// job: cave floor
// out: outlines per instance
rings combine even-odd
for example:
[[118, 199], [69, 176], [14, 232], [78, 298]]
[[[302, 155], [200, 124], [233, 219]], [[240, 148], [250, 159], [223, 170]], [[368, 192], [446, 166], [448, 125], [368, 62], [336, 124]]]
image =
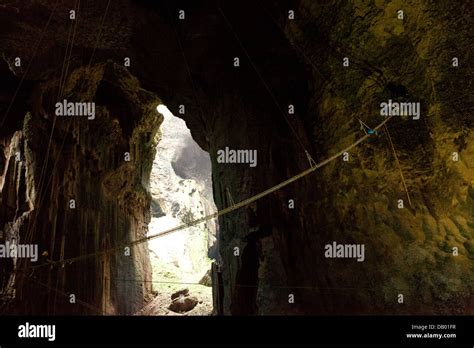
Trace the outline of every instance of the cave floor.
[[193, 309], [184, 313], [177, 313], [172, 311], [168, 308], [172, 301], [170, 296], [176, 291], [173, 289], [161, 289], [152, 300], [136, 313], [136, 315], [143, 316], [206, 316], [211, 315], [213, 310], [212, 305], [212, 288], [201, 285], [196, 286], [182, 287], [189, 289], [190, 296], [196, 297], [199, 301]]

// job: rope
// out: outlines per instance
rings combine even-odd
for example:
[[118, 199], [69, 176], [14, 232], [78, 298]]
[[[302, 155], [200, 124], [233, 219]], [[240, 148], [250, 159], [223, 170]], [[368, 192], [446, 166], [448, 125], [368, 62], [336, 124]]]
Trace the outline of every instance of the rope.
[[[77, 30], [79, 17], [78, 14], [80, 7], [80, 0], [76, 0], [75, 5], [76, 17], [71, 27], [72, 31], [72, 37], [68, 34], [68, 38], [65, 55], [61, 71], [58, 93], [58, 100], [62, 97], [66, 85], [68, 72], [74, 46], [74, 42]], [[31, 226], [31, 218], [28, 223], [27, 234], [27, 241], [31, 236], [32, 232], [36, 226], [37, 216], [46, 196], [44, 192], [50, 184], [52, 177], [51, 175], [44, 187], [44, 175], [49, 157], [49, 151], [57, 118], [55, 116], [53, 123], [48, 145], [46, 157], [43, 163], [40, 178], [39, 180], [40, 184], [38, 192], [38, 197], [39, 203], [36, 215]], [[90, 67], [100, 38], [107, 13], [111, 1], [109, 0], [106, 7], [102, 20], [96, 44], [91, 55], [88, 66]], [[41, 285], [45, 286], [52, 290], [57, 294], [62, 294], [59, 291], [47, 285], [36, 282]], [[54, 163], [53, 167], [55, 169], [60, 159], [59, 157]], [[61, 152], [65, 144], [66, 137], [65, 135], [61, 147]], [[81, 88], [81, 91], [84, 86], [84, 81]], [[27, 277], [31, 278], [32, 274]], [[96, 311], [95, 307], [91, 306]]]
[[[92, 64], [93, 59], [101, 38], [103, 29], [105, 22], [106, 17], [108, 12], [111, 1], [112, 0], [108, 0], [108, 2], [104, 11], [104, 15], [103, 15], [101, 23], [99, 27], [99, 30], [96, 42], [93, 49], [91, 56], [88, 63], [88, 68], [87, 66], [86, 72], [88, 72]], [[79, 93], [81, 93], [82, 92], [85, 85], [85, 83], [88, 79], [84, 75], [81, 86], [79, 89]]]
[[[102, 34], [103, 27], [105, 23], [105, 19], [107, 15], [109, 7], [111, 1], [109, 0], [106, 6], [99, 30], [97, 39], [91, 56], [88, 63], [88, 70], [92, 63], [94, 55], [100, 41], [100, 38]], [[39, 213], [39, 210], [44, 200], [44, 194], [41, 200], [41, 188], [39, 191], [39, 196], [38, 196], [40, 200], [39, 205], [37, 210], [38, 212], [36, 215]], [[65, 135], [59, 152], [60, 154], [64, 148], [65, 142], [67, 137]], [[84, 78], [82, 82], [80, 89], [79, 87], [79, 93], [83, 90], [85, 84], [86, 78]], [[53, 173], [60, 159], [60, 156], [56, 161], [53, 166]], [[52, 180], [52, 176], [49, 176], [48, 183], [47, 181], [46, 188], [47, 188]], [[54, 118], [53, 125], [53, 131], [56, 122], [56, 118]], [[79, 18], [77, 12], [75, 21], [77, 22]], [[33, 227], [35, 227], [36, 219], [34, 219], [34, 223]], [[28, 231], [29, 229], [31, 219], [28, 224]], [[80, 0], [79, 1], [78, 10], [80, 5]], [[71, 56], [72, 54], [72, 47], [71, 49]], [[49, 156], [49, 149], [48, 151], [48, 158]], [[40, 177], [40, 184], [41, 182], [41, 175]], [[51, 133], [51, 139], [52, 137], [52, 131]]]
[[[131, 242], [119, 244], [117, 247], [107, 249], [99, 252], [82, 255], [63, 260], [55, 261], [51, 261], [44, 264], [29, 267], [18, 271], [24, 271], [30, 269], [36, 269], [48, 266], [52, 267], [54, 266], [68, 264], [81, 260], [99, 256], [109, 253], [116, 252], [126, 247], [135, 246], [182, 230], [224, 215], [239, 209], [248, 205], [308, 175], [331, 162], [369, 138], [370, 136], [366, 134], [350, 145], [334, 155], [304, 171], [266, 190], [249, 198], [214, 213], [181, 225], [180, 225], [157, 234], [141, 238]], [[385, 125], [392, 117], [391, 115], [373, 129], [377, 130]]]
[[312, 167], [316, 166], [316, 163], [309, 153], [308, 151], [305, 151], [307, 157], [310, 165], [310, 167]]
[[[71, 294], [69, 294], [60, 290], [51, 287], [44, 283], [39, 281], [33, 277], [29, 277], [32, 281], [48, 289], [49, 290], [53, 291], [57, 294], [61, 295], [69, 299]], [[96, 312], [101, 315], [105, 315], [109, 313], [107, 313], [101, 310], [95, 306], [85, 301], [76, 298], [75, 301], [79, 304]]]
[[388, 129], [386, 125], [384, 125], [385, 130], [386, 130], [389, 141], [398, 167], [403, 185], [405, 190], [410, 207], [412, 207], [412, 205], [408, 189], [407, 190], [407, 185], [406, 185], [402, 169], [397, 155], [395, 149], [390, 135]]
[[71, 61], [72, 53], [74, 46], [74, 42], [76, 35], [78, 24], [79, 19], [78, 14], [80, 7], [80, 0], [78, 0], [75, 7], [76, 17], [74, 20], [74, 27], [72, 39], [69, 53], [69, 57], [67, 59], [67, 63], [64, 75], [64, 79], [62, 87], [62, 89], [60, 89], [60, 93], [58, 99], [58, 100], [63, 96], [66, 85], [69, 68], [70, 63]]
[[[36, 226], [37, 217], [39, 213], [42, 204], [45, 198], [46, 193], [44, 192], [49, 185], [51, 178], [50, 176], [45, 189], [44, 185], [46, 172], [49, 161], [50, 152], [53, 135], [55, 128], [57, 117], [54, 117], [51, 131], [48, 142], [45, 158], [43, 162], [39, 178], [38, 195], [38, 209], [35, 210], [34, 218], [29, 220], [27, 231], [27, 241], [31, 236], [32, 232]], [[77, 17], [71, 25], [70, 31], [68, 38], [64, 59], [61, 71], [57, 100], [61, 99], [67, 79], [67, 74], [74, 44], [75, 34], [76, 34], [78, 17]], [[80, 4], [80, 0], [76, 0], [74, 9], [78, 15]], [[30, 227], [31, 220], [33, 220], [33, 225], [30, 230]], [[68, 51], [70, 50], [69, 58], [68, 55]], [[54, 165], [56, 168], [57, 160]], [[64, 87], [61, 87], [62, 83]]]
[[[54, 292], [57, 295], [58, 294], [69, 299], [70, 299], [70, 295], [73, 294], [72, 292], [68, 293], [62, 291], [56, 288], [54, 288], [45, 283], [44, 283], [33, 277], [33, 273], [32, 273], [28, 275], [23, 274], [23, 277], [29, 278], [31, 280], [35, 283], [49, 290]], [[76, 297], [75, 299], [76, 303], [84, 307], [88, 308], [101, 315], [105, 315], [109, 313], [107, 313], [101, 310], [95, 306], [85, 301], [81, 300]], [[2, 314], [6, 312], [7, 308], [6, 308], [0, 313]], [[54, 299], [54, 300], [56, 304], [56, 295]]]
[[[291, 47], [296, 51], [307, 61], [312, 68], [321, 78], [324, 83], [324, 88], [331, 92], [335, 95], [338, 95], [334, 89], [329, 86], [330, 79], [326, 78], [301, 47], [300, 47], [296, 41], [293, 41]], [[280, 26], [278, 22], [268, 9], [260, 2], [262, 1], [257, 1], [258, 5], [265, 11], [274, 23], [274, 24], [282, 33], [285, 37], [286, 33], [285, 30]], [[335, 56], [334, 52], [341, 55], [338, 50], [333, 47], [326, 42], [322, 42], [329, 50], [330, 55]], [[353, 108], [356, 103], [355, 102], [341, 108], [341, 110], [347, 111]], [[371, 66], [368, 62], [364, 63], [370, 67], [370, 72], [373, 73], [374, 72], [380, 75], [380, 72], [373, 68]], [[369, 79], [371, 79], [382, 88], [384, 87], [375, 77], [375, 80], [368, 76]], [[356, 66], [360, 66], [353, 57], [351, 63]], [[359, 67], [360, 70], [364, 71], [363, 67]]]
[[228, 200], [231, 206], [235, 204], [234, 200], [233, 200], [232, 196], [228, 187], [226, 187], [226, 191], [228, 198]]
[[203, 127], [206, 133], [208, 133], [207, 127], [207, 123], [204, 121], [203, 116], [205, 114], [212, 114], [208, 112], [205, 113], [202, 104], [198, 102], [199, 99], [195, 82], [194, 81], [188, 61], [185, 54], [184, 48], [181, 41], [177, 30], [174, 24], [173, 18], [170, 10], [167, 8], [170, 18], [170, 22], [174, 32], [178, 46], [181, 52], [186, 69], [191, 85], [192, 90], [194, 95], [195, 102], [198, 107], [200, 111], [198, 114]]
[[[265, 285], [241, 284], [237, 283], [233, 285], [236, 287], [251, 288], [262, 288], [285, 289], [298, 289], [321, 290], [365, 290], [374, 289], [371, 287], [343, 287], [345, 286], [337, 287], [323, 287], [307, 285], [285, 285], [271, 284]], [[160, 284], [169, 285], [178, 285], [210, 287], [196, 282], [186, 282], [168, 281], [152, 280], [130, 279], [114, 278], [110, 278], [110, 280], [121, 282], [144, 283]], [[405, 291], [410, 288], [404, 287], [393, 287], [390, 289], [394, 290]], [[465, 293], [465, 290], [455, 290], [449, 292], [453, 293]]]
[[0, 127], [2, 127], [13, 105], [27, 75], [31, 67], [33, 61], [36, 56], [38, 49], [42, 42], [44, 38], [47, 29], [54, 15], [59, 3], [59, 0], [57, 0], [46, 23], [43, 29], [39, 40], [33, 52], [32, 58], [29, 62], [27, 67], [21, 79], [12, 99], [3, 117], [1, 122]]
[[230, 22], [225, 15], [222, 9], [220, 7], [219, 10], [237, 41], [246, 55], [251, 65], [259, 77], [262, 83], [271, 97], [280, 112], [283, 116], [288, 125], [301, 146], [307, 155], [311, 157], [302, 140], [296, 131], [293, 125], [289, 120], [279, 104], [278, 101], [263, 78], [263, 77], [251, 58], [248, 52], [242, 43], [237, 34], [234, 30]]

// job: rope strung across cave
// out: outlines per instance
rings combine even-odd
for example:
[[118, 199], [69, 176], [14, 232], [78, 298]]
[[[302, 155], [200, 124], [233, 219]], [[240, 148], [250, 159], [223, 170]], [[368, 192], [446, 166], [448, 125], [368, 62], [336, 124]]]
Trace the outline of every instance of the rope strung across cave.
[[[67, 264], [71, 264], [75, 262], [116, 252], [124, 248], [138, 245], [149, 241], [187, 228], [229, 213], [246, 206], [312, 173], [318, 169], [333, 161], [361, 143], [371, 136], [366, 134], [347, 147], [323, 161], [318, 163], [310, 163], [310, 168], [260, 193], [238, 203], [232, 205], [224, 209], [209, 215], [185, 224], [180, 225], [160, 233], [133, 241], [129, 243], [123, 243], [119, 246], [98, 252], [61, 260], [15, 270], [15, 273], [21, 273], [26, 277], [31, 279], [38, 284], [48, 288], [50, 290], [65, 297], [70, 295], [58, 290], [38, 281], [39, 280], [33, 278], [34, 270], [47, 266], [52, 267], [59, 265], [63, 267]], [[101, 310], [89, 303], [83, 301], [77, 302], [83, 306], [89, 308], [100, 313]], [[392, 117], [391, 116], [372, 129], [377, 130], [385, 125]], [[30, 270], [32, 271], [28, 274], [25, 272]]]
[[392, 151], [398, 168], [400, 173], [402, 183], [405, 190], [410, 207], [412, 207], [413, 208], [410, 196], [405, 180], [403, 173], [398, 156], [397, 155], [396, 151], [389, 132], [388, 128], [385, 124], [384, 127], [385, 131], [386, 129], [388, 139], [391, 146]]
[[208, 132], [206, 123], [203, 118], [203, 115], [207, 115], [211, 114], [208, 110], [204, 111], [204, 107], [202, 105], [199, 101], [199, 97], [197, 91], [196, 85], [192, 76], [190, 66], [186, 57], [185, 51], [179, 35], [173, 20], [171, 10], [167, 8], [170, 18], [170, 23], [173, 29], [175, 35], [176, 41], [181, 52], [186, 69], [194, 96], [195, 104], [197, 105], [200, 112], [196, 113], [200, 120], [207, 134]]
[[42, 43], [46, 33], [48, 27], [55, 14], [57, 8], [59, 4], [59, 0], [56, 1], [48, 19], [40, 34], [40, 37], [33, 51], [33, 54], [21, 79], [5, 113], [0, 124], [2, 128], [11, 110], [25, 79], [29, 72], [33, 62], [37, 54], [38, 50]]
[[[108, 0], [107, 4], [105, 8], [103, 16], [100, 24], [98, 30], [97, 38], [91, 55], [88, 63], [86, 71], [89, 72], [92, 65], [93, 60], [101, 39], [102, 37], [106, 18], [108, 14], [109, 8], [112, 0]], [[88, 80], [85, 76], [82, 80], [81, 86], [79, 89], [79, 94], [83, 92], [84, 92], [84, 88]]]
[[[67, 41], [66, 49], [61, 71], [58, 88], [57, 101], [63, 96], [67, 81], [69, 68], [71, 60], [79, 19], [79, 15], [71, 25]], [[44, 176], [45, 170], [49, 159], [51, 142], [56, 123], [56, 117], [54, 119], [45, 158], [41, 167], [40, 182], [38, 191], [39, 209], [42, 205], [46, 195], [44, 194], [51, 182], [53, 176], [49, 176], [45, 187]], [[88, 70], [90, 68], [102, 36], [106, 18], [112, 0], [108, 0], [98, 31], [97, 39], [88, 63]], [[2, 125], [13, 103], [34, 58], [37, 49], [36, 47], [32, 60], [31, 60], [6, 113], [2, 121]], [[36, 218], [28, 220], [26, 236], [27, 241], [31, 238], [36, 225], [37, 212]], [[41, 42], [48, 26], [55, 12], [59, 1], [56, 1], [56, 3], [41, 36], [38, 46]], [[75, 0], [74, 10], [78, 16], [81, 4], [81, 0]], [[64, 135], [60, 150], [61, 153], [63, 149], [68, 135]], [[83, 90], [87, 79], [83, 78], [79, 91]], [[49, 290], [53, 290], [55, 294], [64, 295], [63, 293], [56, 289], [49, 287]], [[59, 156], [53, 165], [53, 172], [61, 158]], [[95, 307], [85, 302], [86, 307], [92, 308], [97, 311]], [[25, 276], [33, 281], [33, 273]], [[45, 286], [46, 285], [35, 280], [37, 284]], [[21, 273], [21, 270], [16, 270], [15, 273]], [[24, 269], [27, 270], [31, 269], [32, 267]]]
[[[111, 1], [109, 0], [107, 4], [99, 27], [97, 39], [93, 51], [89, 60], [87, 71], [91, 67], [94, 56], [102, 35], [103, 26], [105, 25], [105, 21]], [[46, 196], [44, 193], [51, 183], [53, 176], [50, 174], [45, 187], [43, 187], [44, 181], [42, 178], [43, 172], [43, 168], [40, 177], [40, 185], [38, 192], [39, 205], [37, 210], [39, 211]], [[55, 117], [53, 124], [47, 151], [42, 167], [45, 168], [50, 154], [49, 149], [56, 121]], [[64, 69], [64, 64], [63, 67], [60, 80], [58, 96], [58, 101], [62, 96], [67, 80], [67, 69], [64, 75], [64, 81], [63, 88], [61, 88], [62, 73]], [[31, 221], [29, 219], [27, 231], [32, 231], [36, 228], [36, 217], [33, 221], [33, 227], [30, 226]], [[62, 153], [67, 137], [66, 133], [63, 138], [59, 153]], [[55, 170], [61, 158], [59, 155], [54, 163], [52, 173]], [[78, 92], [83, 91], [87, 79], [84, 78]], [[72, 55], [73, 43], [72, 41], [67, 67], [69, 67], [69, 63]], [[80, 0], [79, 0], [76, 11], [78, 15], [80, 5]], [[75, 21], [76, 25], [74, 30], [77, 30], [77, 24], [79, 16]], [[27, 232], [29, 236], [33, 232]], [[73, 42], [75, 35], [74, 31]], [[67, 49], [66, 54], [67, 56]]]
[[[340, 55], [337, 59], [351, 55], [351, 64], [357, 67], [361, 71], [370, 72], [365, 76], [369, 79], [373, 81], [384, 90], [386, 82], [380, 83], [377, 76], [381, 74], [380, 69], [374, 68], [368, 61], [361, 59], [356, 59], [353, 52], [349, 53], [341, 53], [336, 48], [331, 46], [327, 40], [321, 40], [317, 42], [328, 49], [329, 56], [336, 57], [336, 53]], [[325, 76], [305, 51], [296, 41], [292, 41], [291, 47], [304, 58], [312, 68], [320, 77], [324, 83], [322, 90], [326, 90], [334, 94], [334, 96], [339, 96], [335, 89], [330, 86], [330, 79]], [[280, 30], [283, 35], [287, 35], [285, 29], [281, 27], [279, 23], [267, 8], [259, 1], [255, 1], [267, 14], [271, 19], [276, 27]], [[342, 108], [334, 110], [335, 112], [339, 111], [348, 112], [351, 114], [356, 102], [345, 105]], [[379, 77], [383, 79], [383, 75]], [[352, 118], [356, 118], [353, 114]], [[363, 66], [364, 65], [368, 66], [368, 68]], [[356, 61], [362, 62], [360, 64]]]
[[[67, 259], [55, 261], [50, 261], [40, 265], [32, 266], [15, 271], [18, 272], [23, 272], [27, 270], [33, 270], [44, 267], [62, 266], [86, 259], [101, 256], [106, 254], [120, 251], [127, 247], [132, 247], [182, 230], [202, 223], [227, 214], [246, 206], [308, 175], [338, 158], [370, 137], [371, 135], [367, 134], [334, 155], [318, 163], [316, 163], [304, 171], [268, 189], [242, 201], [214, 213], [192, 221], [153, 235], [138, 239], [134, 241], [126, 243], [122, 243], [115, 247], [98, 252], [78, 256]], [[392, 117], [392, 115], [372, 129], [377, 130], [385, 125]]]
[[284, 118], [290, 129], [300, 145], [303, 149], [309, 161], [311, 168], [316, 163], [310, 153], [304, 144], [303, 141], [293, 125], [290, 121], [278, 102], [277, 98], [274, 95], [255, 64], [252, 59], [233, 27], [221, 8], [219, 6], [219, 11], [235, 38], [247, 57], [252, 67], [260, 79], [265, 88], [271, 97], [277, 108]]
[[[48, 138], [48, 143], [45, 157], [42, 164], [38, 182], [39, 182], [38, 189], [38, 198], [39, 204], [33, 219], [29, 219], [28, 224], [26, 238], [27, 241], [31, 239], [36, 226], [36, 223], [41, 206], [46, 196], [46, 192], [51, 176], [49, 176], [48, 185], [44, 188], [46, 177], [46, 170], [48, 166], [51, 146], [56, 125], [57, 117], [54, 117], [50, 134]], [[63, 95], [64, 90], [67, 80], [68, 72], [74, 46], [74, 42], [77, 30], [78, 23], [78, 19], [74, 19], [71, 23], [68, 36], [64, 58], [59, 79], [58, 92], [56, 100], [60, 100]], [[74, 10], [78, 15], [80, 7], [80, 0], [76, 0], [74, 7]], [[54, 168], [55, 168], [57, 163], [56, 162]], [[31, 226], [32, 221], [33, 221], [33, 225]]]
[[[56, 294], [58, 294], [68, 299], [69, 300], [72, 293], [73, 292], [66, 292], [62, 291], [57, 288], [54, 288], [45, 283], [42, 282], [35, 278], [31, 276], [28, 276], [28, 278], [38, 285], [39, 285], [45, 288], [50, 291], [52, 291]], [[79, 299], [75, 297], [75, 303], [79, 304], [85, 308], [87, 308], [100, 315], [108, 315], [110, 314], [102, 310], [90, 303]], [[55, 297], [55, 301], [56, 303], [56, 299]]]
[[[296, 289], [319, 290], [370, 290], [374, 288], [368, 287], [359, 287], [339, 286], [325, 287], [306, 285], [288, 285], [268, 284], [270, 285], [244, 284], [237, 283], [233, 286], [244, 288], [261, 288], [284, 289]], [[207, 286], [197, 282], [183, 282], [171, 281], [151, 280], [133, 279], [115, 278], [111, 278], [111, 280], [121, 282], [144, 283], [162, 284], [181, 285], [191, 285], [196, 286], [207, 287]], [[391, 287], [392, 290], [401, 291], [406, 291], [410, 289], [409, 287]], [[467, 291], [460, 289], [462, 290], [451, 290], [450, 293], [464, 293]]]

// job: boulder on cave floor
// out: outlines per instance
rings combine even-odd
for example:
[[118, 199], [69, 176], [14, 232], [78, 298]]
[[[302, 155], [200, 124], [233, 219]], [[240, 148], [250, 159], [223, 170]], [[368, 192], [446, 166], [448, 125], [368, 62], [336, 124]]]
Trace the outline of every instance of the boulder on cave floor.
[[175, 292], [171, 295], [171, 299], [173, 300], [182, 296], [188, 296], [189, 294], [189, 289], [186, 288]]
[[181, 296], [177, 298], [173, 300], [173, 301], [168, 308], [172, 311], [178, 313], [182, 313], [187, 312], [191, 310], [198, 304], [198, 300], [196, 297], [192, 296]]
[[[157, 291], [155, 294], [155, 298], [150, 302], [146, 303], [144, 307], [135, 313], [135, 315], [144, 316], [205, 316], [212, 315], [213, 311], [212, 292], [210, 287], [199, 286], [192, 289], [192, 297], [196, 297], [199, 303], [190, 310], [185, 312], [176, 312], [170, 309], [170, 297], [178, 291], [165, 288], [163, 291]], [[182, 295], [185, 297], [191, 297], [191, 291], [186, 292], [181, 290], [179, 290], [188, 295]]]

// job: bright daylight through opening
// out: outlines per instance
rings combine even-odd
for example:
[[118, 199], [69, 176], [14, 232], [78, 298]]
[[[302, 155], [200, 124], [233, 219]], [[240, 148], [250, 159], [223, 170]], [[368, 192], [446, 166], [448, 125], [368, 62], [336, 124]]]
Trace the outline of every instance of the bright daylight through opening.
[[[171, 113], [165, 105], [161, 104], [156, 109], [165, 117], [157, 135], [157, 150], [153, 165], [150, 181], [150, 191], [152, 196], [151, 213], [148, 235], [153, 235], [182, 224], [213, 213], [216, 209], [212, 194], [212, 184], [211, 163], [209, 154], [201, 149], [193, 139], [184, 121]], [[195, 315], [208, 315], [212, 313], [212, 293], [210, 271], [212, 258], [214, 258], [217, 226], [217, 220], [208, 221], [150, 241], [149, 248], [153, 274], [153, 294], [157, 297], [139, 314], [148, 315], [174, 315], [178, 314]]]

